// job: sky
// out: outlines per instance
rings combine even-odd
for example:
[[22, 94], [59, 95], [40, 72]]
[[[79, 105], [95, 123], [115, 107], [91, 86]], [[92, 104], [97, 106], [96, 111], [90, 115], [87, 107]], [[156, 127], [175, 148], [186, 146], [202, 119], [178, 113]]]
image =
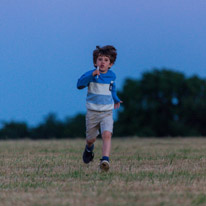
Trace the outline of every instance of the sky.
[[71, 117], [77, 114], [86, 112], [85, 102], [87, 90], [77, 90], [76, 85], [78, 78], [87, 71], [93, 69], [92, 53], [96, 46], [114, 45], [118, 53], [117, 60], [112, 68], [117, 77], [117, 89], [121, 91], [125, 78], [141, 78], [142, 74], [155, 68], [166, 68], [181, 72], [188, 76], [197, 75], [202, 78], [206, 78], [206, 0], [200, 0], [106, 0], [102, 1], [96, 0], [0, 0], [0, 121], [23, 121], [32, 126], [39, 124], [50, 113], [55, 113], [59, 119], [64, 120], [65, 117]]

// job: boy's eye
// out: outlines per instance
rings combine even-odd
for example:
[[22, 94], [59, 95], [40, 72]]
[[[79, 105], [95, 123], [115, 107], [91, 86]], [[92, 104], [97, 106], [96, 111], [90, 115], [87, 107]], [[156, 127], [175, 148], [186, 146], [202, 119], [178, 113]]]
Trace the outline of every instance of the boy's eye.
[[106, 57], [106, 58], [99, 57], [98, 60], [99, 61], [103, 61], [108, 62], [109, 60], [110, 59]]

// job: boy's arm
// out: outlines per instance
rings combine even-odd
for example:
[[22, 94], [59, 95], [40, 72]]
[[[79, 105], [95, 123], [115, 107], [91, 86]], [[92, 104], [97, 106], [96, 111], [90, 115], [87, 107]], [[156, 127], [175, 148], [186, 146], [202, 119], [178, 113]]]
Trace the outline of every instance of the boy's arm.
[[78, 89], [82, 89], [88, 86], [88, 84], [92, 81], [93, 77], [93, 71], [95, 70], [90, 70], [92, 71], [89, 71], [84, 74], [78, 79], [77, 86]]
[[115, 81], [112, 86], [112, 96], [115, 104], [121, 102], [121, 101], [118, 97], [116, 91], [116, 86]]
[[114, 100], [115, 105], [114, 103], [114, 109], [118, 109], [119, 108], [121, 103], [123, 103], [118, 97], [116, 93], [116, 86], [114, 81], [112, 88], [112, 96]]

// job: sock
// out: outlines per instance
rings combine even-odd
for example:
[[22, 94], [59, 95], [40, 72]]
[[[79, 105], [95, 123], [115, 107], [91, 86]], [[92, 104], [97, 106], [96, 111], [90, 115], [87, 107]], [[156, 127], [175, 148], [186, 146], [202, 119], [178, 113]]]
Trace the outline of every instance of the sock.
[[109, 162], [109, 157], [108, 156], [104, 156], [103, 155], [102, 160], [105, 160]]
[[88, 152], [92, 152], [94, 148], [94, 143], [93, 145], [89, 147], [90, 146], [86, 145], [86, 149]]

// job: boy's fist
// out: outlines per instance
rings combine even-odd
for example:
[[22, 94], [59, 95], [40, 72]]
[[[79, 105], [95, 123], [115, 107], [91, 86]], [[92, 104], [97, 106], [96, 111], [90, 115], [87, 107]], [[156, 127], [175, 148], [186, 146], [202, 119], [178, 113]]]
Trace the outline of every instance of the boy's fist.
[[100, 71], [97, 69], [91, 74], [94, 76], [98, 75], [99, 76], [100, 75]]

